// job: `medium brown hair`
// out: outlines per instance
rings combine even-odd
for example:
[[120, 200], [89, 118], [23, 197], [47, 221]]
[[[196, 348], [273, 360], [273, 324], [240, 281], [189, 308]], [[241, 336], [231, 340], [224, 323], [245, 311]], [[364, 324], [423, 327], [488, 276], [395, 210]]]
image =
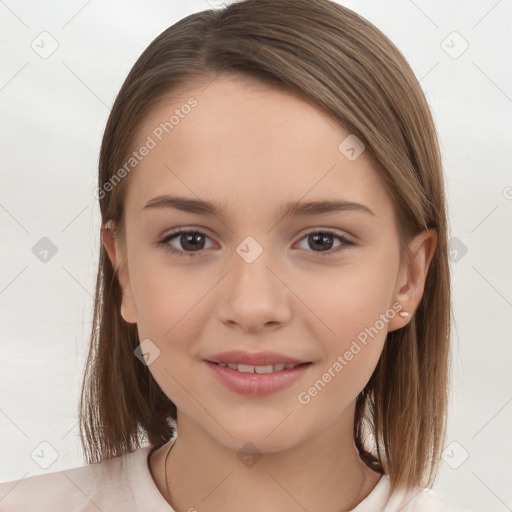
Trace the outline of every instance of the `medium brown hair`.
[[[354, 435], [361, 456], [369, 466], [389, 475], [393, 489], [432, 485], [437, 470], [445, 434], [450, 326], [450, 281], [447, 246], [447, 226], [442, 166], [435, 127], [428, 104], [410, 66], [395, 45], [371, 23], [350, 10], [329, 0], [245, 0], [217, 10], [206, 10], [185, 17], [160, 34], [140, 56], [121, 87], [107, 123], [101, 147], [98, 185], [102, 222], [115, 221], [118, 235], [124, 242], [124, 199], [131, 174], [108, 187], [132, 150], [138, 127], [160, 98], [225, 74], [245, 76], [291, 91], [322, 110], [366, 145], [365, 153], [374, 162], [392, 200], [400, 236], [401, 262], [408, 262], [407, 243], [425, 228], [437, 232], [437, 244], [425, 283], [423, 298], [407, 326], [389, 333], [377, 367], [363, 391], [357, 396]], [[120, 312], [122, 294], [117, 272], [101, 244], [99, 258], [91, 344], [85, 371], [80, 408], [81, 441], [88, 463], [97, 462], [140, 448], [146, 439], [153, 446], [161, 445], [175, 435], [176, 406], [163, 392], [147, 368], [133, 354], [140, 342], [136, 325], [125, 322]]]

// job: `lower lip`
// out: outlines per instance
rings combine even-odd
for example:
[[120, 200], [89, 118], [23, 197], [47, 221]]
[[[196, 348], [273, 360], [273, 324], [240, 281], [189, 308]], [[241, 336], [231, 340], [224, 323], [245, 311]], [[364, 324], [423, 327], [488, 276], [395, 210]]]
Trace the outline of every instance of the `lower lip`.
[[277, 392], [290, 386], [304, 375], [309, 370], [311, 363], [304, 364], [288, 370], [263, 374], [251, 373], [244, 373], [206, 360], [207, 366], [211, 369], [215, 377], [224, 385], [229, 389], [240, 394], [258, 396], [268, 395]]

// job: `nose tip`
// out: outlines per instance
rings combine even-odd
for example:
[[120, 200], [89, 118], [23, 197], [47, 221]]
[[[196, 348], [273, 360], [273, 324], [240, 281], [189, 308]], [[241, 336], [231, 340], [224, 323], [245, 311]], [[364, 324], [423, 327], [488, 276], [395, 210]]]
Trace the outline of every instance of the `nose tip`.
[[[275, 327], [289, 320], [290, 314], [288, 291], [268, 265], [263, 251], [249, 264], [242, 255], [226, 277], [224, 285], [225, 289], [218, 306], [218, 314], [222, 321], [233, 324], [238, 324], [249, 331], [264, 327]], [[247, 254], [254, 256], [256, 245], [249, 239], [245, 244], [238, 245], [243, 249], [248, 246]]]

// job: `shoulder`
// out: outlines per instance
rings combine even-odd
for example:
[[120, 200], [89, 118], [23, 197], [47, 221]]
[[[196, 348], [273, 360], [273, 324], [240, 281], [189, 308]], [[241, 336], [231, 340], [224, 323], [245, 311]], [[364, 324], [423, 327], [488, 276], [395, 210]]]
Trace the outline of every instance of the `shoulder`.
[[414, 512], [431, 512], [435, 511], [444, 512], [469, 512], [468, 510], [460, 508], [454, 505], [446, 498], [429, 489], [422, 489], [422, 490], [418, 497], [416, 508], [413, 508]]
[[[140, 467], [142, 459], [146, 460], [151, 447], [144, 447], [133, 452], [97, 463], [61, 471], [29, 477], [24, 477], [18, 480], [0, 483], [0, 509], [4, 512], [23, 512], [36, 511], [41, 512], [78, 511], [82, 512], [95, 511], [104, 504], [108, 505], [113, 501], [129, 499], [130, 495], [131, 480], [127, 476], [128, 468]], [[122, 510], [116, 506], [104, 510]]]
[[418, 488], [406, 490], [397, 490], [391, 494], [391, 487], [388, 475], [383, 475], [377, 485], [367, 498], [360, 503], [352, 512], [373, 512], [380, 509], [384, 512], [469, 512], [458, 507], [451, 503], [449, 499], [441, 496], [432, 490], [423, 488]]
[[392, 496], [390, 501], [394, 501], [394, 505], [390, 509], [390, 511], [413, 512], [470, 512], [458, 507], [448, 498], [444, 497], [429, 489], [421, 488], [413, 490], [400, 492]]

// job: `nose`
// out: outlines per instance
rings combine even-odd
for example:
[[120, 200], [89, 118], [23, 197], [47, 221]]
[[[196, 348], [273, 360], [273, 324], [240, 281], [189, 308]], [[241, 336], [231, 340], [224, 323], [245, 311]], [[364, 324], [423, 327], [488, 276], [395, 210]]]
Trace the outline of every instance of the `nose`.
[[286, 280], [277, 269], [277, 265], [270, 258], [270, 251], [265, 250], [255, 261], [248, 263], [236, 253], [233, 259], [233, 267], [226, 277], [221, 291], [217, 308], [217, 313], [220, 320], [231, 327], [236, 326], [240, 329], [248, 332], [266, 329], [276, 328], [288, 322], [291, 317], [291, 302], [292, 294], [285, 284]]

